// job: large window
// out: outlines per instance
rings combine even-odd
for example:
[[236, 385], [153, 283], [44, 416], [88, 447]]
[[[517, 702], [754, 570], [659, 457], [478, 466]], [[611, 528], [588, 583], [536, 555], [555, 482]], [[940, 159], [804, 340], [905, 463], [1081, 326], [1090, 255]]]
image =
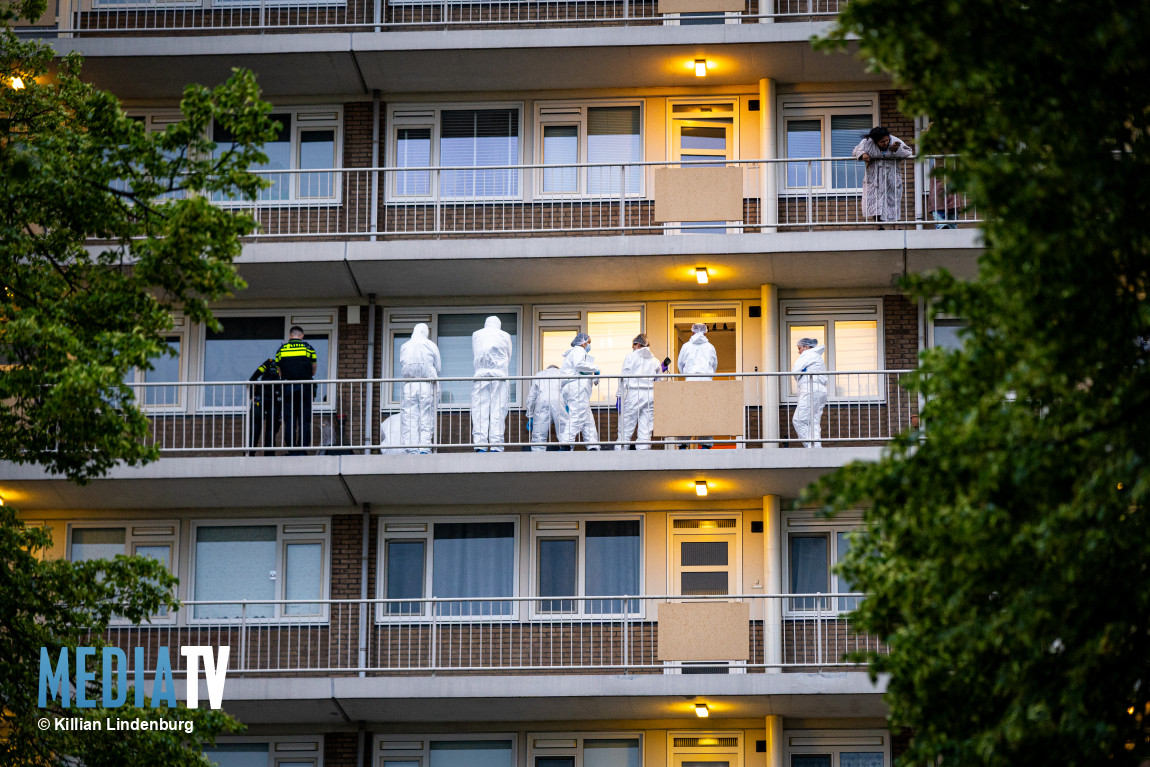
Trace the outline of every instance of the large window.
[[[632, 165], [643, 160], [641, 106], [637, 104], [590, 105], [570, 104], [541, 104], [537, 109], [538, 131], [536, 141], [538, 163], [551, 167], [544, 168], [537, 176], [536, 191], [542, 195], [618, 195], [624, 188], [628, 194], [639, 195], [643, 187], [643, 168]], [[580, 163], [603, 164], [596, 167], [570, 167]]]
[[560, 306], [537, 307], [535, 312], [537, 333], [537, 354], [538, 368], [542, 369], [552, 364], [561, 367], [564, 354], [571, 348], [570, 344], [577, 332], [586, 332], [592, 339], [591, 354], [603, 375], [592, 391], [591, 402], [599, 404], [613, 402], [619, 382], [608, 377], [621, 372], [624, 359], [632, 350], [631, 342], [644, 328], [644, 311], [642, 305], [628, 306], [606, 306], [590, 310], [576, 307]]
[[[262, 146], [267, 163], [249, 168], [270, 182], [270, 186], [260, 192], [259, 201], [334, 202], [338, 197], [338, 175], [332, 171], [340, 166], [340, 136], [342, 121], [342, 107], [281, 109], [268, 116], [280, 125], [274, 138]], [[218, 157], [234, 148], [234, 136], [220, 124], [213, 124], [211, 138], [217, 144], [212, 156]], [[231, 199], [217, 193], [216, 201], [225, 202]]]
[[518, 763], [516, 757], [516, 736], [509, 734], [499, 735], [472, 734], [460, 736], [445, 735], [426, 736], [377, 735], [375, 742], [375, 754], [373, 762], [377, 767], [514, 767]]
[[[846, 94], [802, 95], [789, 94], [780, 98], [780, 156], [790, 160], [802, 160], [824, 157], [850, 157], [853, 149], [861, 139], [862, 135], [878, 124], [878, 100], [875, 94]], [[829, 162], [788, 162], [785, 166], [785, 191], [797, 191], [812, 188], [842, 192], [858, 192], [862, 186], [864, 165], [852, 159]]]
[[[473, 377], [475, 371], [471, 335], [484, 327], [488, 316], [499, 317], [501, 329], [511, 336], [512, 354], [509, 366], [509, 375], [518, 375], [520, 371], [520, 316], [518, 310], [503, 308], [484, 310], [460, 309], [406, 309], [389, 312], [387, 318], [387, 331], [390, 342], [390, 376], [399, 379], [402, 374], [399, 353], [403, 343], [410, 339], [414, 325], [425, 322], [429, 328], [429, 337], [439, 348], [442, 366], [440, 377]], [[469, 406], [472, 387], [471, 382], [459, 382], [445, 382], [440, 384], [440, 404], [447, 407]], [[392, 384], [389, 401], [392, 406], [398, 406], [402, 401], [402, 383]], [[514, 405], [518, 401], [519, 382], [510, 381], [510, 401]]]
[[[69, 561], [112, 560], [118, 555], [136, 555], [158, 560], [171, 572], [177, 572], [177, 546], [179, 524], [174, 521], [148, 521], [138, 523], [122, 523], [110, 522], [76, 523], [69, 526], [67, 554]], [[168, 614], [165, 609], [160, 611], [159, 618]]]
[[625, 611], [633, 613], [640, 611], [639, 600], [607, 599], [602, 598], [642, 595], [641, 571], [642, 560], [641, 520], [612, 517], [600, 519], [541, 518], [533, 520], [534, 589], [539, 599], [534, 605], [534, 612], [542, 615], [617, 614]]
[[197, 619], [260, 619], [321, 618], [327, 613], [323, 603], [301, 601], [288, 604], [261, 603], [257, 600], [322, 600], [326, 598], [330, 532], [328, 520], [303, 520], [287, 522], [247, 522], [240, 524], [195, 523], [193, 527], [193, 546], [192, 599], [199, 601], [218, 601], [222, 604], [195, 605], [193, 617]]
[[219, 767], [319, 767], [322, 763], [322, 737], [299, 737], [249, 738], [220, 738], [215, 746], [205, 748], [204, 753], [210, 761]]
[[[788, 594], [807, 594], [852, 593], [853, 587], [844, 577], [834, 572], [835, 566], [849, 553], [852, 531], [858, 527], [859, 519], [836, 519], [834, 523], [806, 518], [787, 518], [785, 550]], [[832, 600], [813, 596], [788, 599], [788, 612], [819, 611], [850, 611], [857, 607], [860, 597], [839, 597]]]
[[[417, 600], [432, 597], [448, 601], [437, 603], [437, 616], [452, 617], [510, 615], [514, 613], [514, 603], [505, 599], [516, 596], [517, 568], [516, 526], [514, 520], [486, 518], [482, 521], [457, 520], [430, 522], [386, 521], [381, 526], [381, 576], [380, 597], [389, 600]], [[416, 616], [428, 614], [425, 604], [417, 601], [391, 601], [381, 605], [380, 617]]]
[[[398, 172], [387, 186], [388, 198], [393, 200], [420, 199], [437, 196], [442, 199], [502, 199], [519, 197], [520, 191], [519, 169], [514, 167], [520, 164], [520, 107], [503, 105], [480, 108], [431, 107], [403, 107], [391, 110], [391, 166], [406, 169]], [[445, 169], [437, 172], [427, 170], [437, 165]]]
[[[791, 370], [798, 356], [797, 340], [812, 337], [825, 346], [824, 361], [827, 370], [842, 373], [828, 377], [828, 394], [831, 399], [843, 400], [858, 399], [883, 399], [884, 388], [881, 376], [871, 373], [851, 373], [851, 371], [875, 371], [883, 368], [882, 323], [881, 299], [812, 299], [808, 300], [786, 300], [780, 302], [784, 332], [780, 359], [785, 361], [785, 370]], [[787, 393], [790, 399], [797, 397], [797, 385], [793, 377], [788, 377]]]
[[[317, 351], [317, 370], [314, 377], [319, 380], [327, 379], [334, 368], [335, 330], [335, 310], [314, 310], [306, 313], [276, 311], [232, 313], [221, 312], [216, 314], [222, 325], [219, 331], [204, 330], [202, 351], [202, 375], [204, 381], [246, 382], [260, 364], [274, 355], [287, 338], [291, 327], [296, 324], [305, 330], [305, 339]], [[203, 387], [203, 406], [213, 408], [233, 408], [241, 406], [245, 401], [246, 385], [233, 384]], [[328, 393], [326, 385], [317, 385], [315, 389], [315, 404], [320, 407], [327, 405]]]
[[184, 406], [183, 388], [177, 385], [167, 386], [158, 384], [176, 384], [187, 379], [186, 368], [186, 320], [182, 317], [175, 317], [173, 321], [173, 330], [164, 336], [164, 340], [172, 354], [157, 356], [151, 360], [151, 369], [133, 369], [125, 376], [125, 384], [147, 384], [132, 387], [137, 404], [144, 409], [154, 409], [180, 407]]
[[637, 733], [608, 733], [586, 734], [558, 732], [543, 734], [528, 734], [530, 753], [528, 767], [639, 767], [642, 763], [642, 736]]
[[885, 730], [862, 731], [809, 731], [794, 730], [783, 733], [786, 752], [786, 764], [790, 767], [886, 767], [891, 764], [890, 741], [889, 735]]

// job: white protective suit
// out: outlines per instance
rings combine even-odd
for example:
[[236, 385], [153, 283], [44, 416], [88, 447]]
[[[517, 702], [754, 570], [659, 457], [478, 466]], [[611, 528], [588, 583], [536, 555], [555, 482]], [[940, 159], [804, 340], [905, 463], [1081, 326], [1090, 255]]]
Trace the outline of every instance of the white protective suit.
[[826, 345], [820, 344], [815, 347], [805, 349], [793, 365], [792, 372], [797, 383], [798, 399], [792, 422], [798, 436], [803, 442], [804, 447], [821, 448], [821, 416], [827, 401], [827, 378], [823, 354]]
[[[616, 449], [622, 449], [630, 442], [637, 426], [638, 433], [637, 438], [639, 442], [650, 442], [653, 430], [653, 392], [654, 376], [660, 369], [660, 364], [648, 347], [643, 347], [628, 354], [623, 362], [622, 375], [635, 375], [643, 377], [621, 379], [619, 390], [621, 402], [621, 410]], [[636, 450], [650, 450], [650, 444], [638, 444]]]
[[403, 444], [402, 429], [402, 414], [395, 414], [383, 420], [380, 427], [381, 439], [381, 446], [380, 453], [386, 455], [397, 454], [401, 455], [405, 453], [403, 449], [389, 447], [392, 445], [398, 445]]
[[695, 333], [689, 341], [680, 348], [677, 364], [678, 371], [687, 376], [686, 381], [709, 381], [717, 369], [717, 353], [713, 345], [708, 341], [705, 333]]
[[[557, 436], [562, 437], [565, 412], [561, 391], [560, 370], [553, 365], [535, 374], [525, 405], [526, 416], [531, 420], [531, 429], [530, 442], [535, 443], [545, 443], [550, 441], [551, 426], [554, 422]], [[531, 451], [546, 451], [547, 446], [540, 444], [531, 446]]]
[[[877, 218], [882, 221], [899, 221], [903, 198], [903, 177], [905, 164], [894, 159], [911, 157], [912, 153], [909, 146], [891, 134], [887, 151], [880, 150], [876, 143], [868, 137], [863, 139], [852, 151], [852, 156], [857, 160], [864, 152], [872, 159], [866, 164], [863, 186], [863, 201], [864, 215], [868, 218]], [[898, 146], [897, 150], [891, 151], [897, 142]]]
[[509, 408], [509, 383], [506, 379], [512, 354], [512, 343], [510, 335], [501, 329], [500, 320], [494, 316], [488, 316], [484, 328], [472, 333], [472, 346], [476, 379], [489, 379], [474, 381], [471, 397], [471, 412], [472, 440], [477, 451], [503, 452], [506, 415]]
[[[408, 454], [425, 454], [430, 452], [430, 447], [434, 440], [436, 410], [438, 398], [438, 384], [430, 381], [404, 382], [403, 393], [402, 439]], [[437, 345], [429, 340], [429, 331], [426, 324], [420, 323], [414, 327], [411, 338], [400, 347], [401, 374], [404, 379], [436, 379], [441, 371], [441, 358]]]
[[587, 450], [599, 450], [597, 427], [590, 406], [590, 395], [596, 379], [592, 377], [599, 372], [592, 358], [582, 346], [573, 346], [565, 353], [560, 373], [564, 376], [580, 376], [577, 378], [564, 381], [561, 390], [563, 403], [567, 411], [567, 416], [562, 425], [561, 441], [567, 446], [572, 446], [581, 432]]

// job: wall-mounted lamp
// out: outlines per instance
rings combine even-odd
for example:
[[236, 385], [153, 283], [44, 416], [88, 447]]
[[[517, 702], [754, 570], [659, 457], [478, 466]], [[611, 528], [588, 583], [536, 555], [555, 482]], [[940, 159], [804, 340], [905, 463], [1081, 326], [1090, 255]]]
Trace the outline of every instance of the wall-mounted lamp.
[[25, 87], [23, 80], [18, 76], [11, 76], [9, 80], [11, 87], [15, 90], [19, 90]]
[[685, 65], [687, 69], [692, 70], [697, 77], [705, 77], [709, 70], [715, 69], [715, 62], [705, 58], [699, 58], [692, 60], [688, 60]]
[[706, 480], [697, 480], [695, 483], [695, 488], [697, 496], [703, 497], [708, 495], [708, 488]]
[[709, 273], [707, 267], [696, 267], [695, 272], [696, 279], [699, 284], [708, 284], [709, 280]]
[[695, 711], [696, 715], [700, 718], [705, 718], [709, 717], [709, 709], [706, 703], [695, 703]]

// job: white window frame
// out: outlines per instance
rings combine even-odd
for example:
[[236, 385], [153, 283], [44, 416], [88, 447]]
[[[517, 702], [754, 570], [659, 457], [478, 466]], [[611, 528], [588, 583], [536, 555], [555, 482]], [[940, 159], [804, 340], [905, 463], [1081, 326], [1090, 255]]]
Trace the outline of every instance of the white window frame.
[[294, 764], [310, 762], [312, 767], [323, 767], [323, 735], [315, 736], [272, 736], [268, 737], [252, 736], [221, 736], [216, 739], [215, 746], [223, 746], [268, 743], [269, 750], [267, 767], [279, 767], [284, 764]]
[[644, 765], [644, 740], [642, 731], [627, 731], [621, 732], [608, 731], [604, 732], [548, 732], [527, 734], [527, 767], [534, 767], [536, 757], [571, 757], [574, 761], [574, 767], [583, 767], [585, 741], [614, 740], [637, 740], [639, 753], [638, 764]]
[[[699, 761], [701, 757], [721, 757], [733, 767], [742, 767], [743, 761], [744, 731], [740, 730], [700, 730], [678, 731], [667, 731], [667, 750], [669, 767], [680, 767], [684, 762]], [[702, 745], [690, 747], [675, 746], [675, 738], [693, 738], [705, 739], [737, 738], [737, 746]], [[687, 702], [687, 706], [693, 709], [694, 702]]]
[[[342, 175], [344, 110], [342, 105], [324, 105], [272, 107], [271, 115], [289, 115], [291, 119], [288, 131], [289, 151], [289, 167], [284, 170], [255, 170], [263, 179], [282, 172], [288, 178], [289, 194], [285, 198], [275, 199], [258, 196], [255, 205], [262, 209], [282, 207], [330, 207], [342, 205]], [[330, 130], [334, 132], [333, 164], [331, 169], [301, 169], [301, 133], [310, 130]], [[322, 196], [300, 195], [299, 181], [306, 173], [325, 173], [332, 173], [331, 194]], [[235, 207], [250, 208], [253, 203], [246, 200], [213, 200], [213, 205], [220, 207]], [[225, 8], [259, 5], [259, 0], [235, 0], [222, 4]], [[329, 3], [313, 0], [300, 0], [303, 5], [321, 5]], [[208, 129], [208, 139], [213, 139], [214, 122]], [[269, 0], [273, 3], [288, 2], [295, 4], [296, 0]]]
[[[434, 615], [435, 623], [456, 622], [463, 623], [517, 620], [519, 616], [520, 578], [521, 556], [520, 551], [521, 535], [519, 515], [485, 515], [480, 516], [460, 516], [408, 518], [380, 518], [378, 523], [376, 592], [381, 600], [387, 599], [387, 542], [395, 540], [424, 540], [423, 596], [421, 600], [431, 599], [434, 580], [434, 526], [443, 523], [475, 524], [496, 523], [511, 523], [513, 527], [512, 560], [512, 594], [508, 596], [476, 599], [493, 602], [511, 601], [511, 610], [508, 614], [472, 615]], [[377, 623], [412, 623], [432, 621], [432, 610], [425, 610], [421, 604], [419, 614], [391, 614], [386, 612], [384, 603], [377, 603], [375, 619]]]
[[[523, 341], [525, 334], [523, 306], [478, 306], [396, 307], [385, 312], [383, 334], [385, 344], [383, 369], [385, 378], [400, 377], [390, 375], [397, 361], [393, 359], [394, 339], [395, 334], [410, 334], [416, 325], [422, 323], [428, 326], [430, 340], [438, 345], [439, 316], [443, 315], [466, 314], [476, 314], [488, 316], [500, 314], [516, 314], [517, 336], [512, 342], [518, 349], [518, 366], [514, 369], [509, 368], [508, 375], [514, 377], [523, 375], [524, 355]], [[389, 413], [399, 412], [403, 400], [392, 397], [392, 386], [385, 383], [380, 404], [383, 418]], [[530, 388], [530, 380], [514, 381], [515, 396], [510, 398], [509, 407], [519, 407], [526, 398], [523, 388]], [[471, 405], [440, 401], [436, 404], [439, 410], [457, 410]], [[475, 330], [483, 328], [481, 323]]]
[[[162, 339], [179, 338], [180, 350], [177, 360], [177, 380], [171, 383], [155, 382], [155, 386], [132, 386], [136, 384], [145, 384], [148, 371], [140, 367], [133, 368], [131, 380], [125, 381], [133, 390], [136, 395], [136, 406], [145, 413], [181, 412], [187, 409], [186, 382], [188, 381], [189, 335], [188, 323], [185, 317], [177, 315], [173, 317], [173, 328], [160, 334]], [[170, 385], [176, 389], [176, 401], [171, 404], [157, 403], [149, 404], [144, 401], [148, 390]]]
[[381, 767], [386, 759], [418, 761], [421, 767], [428, 767], [430, 763], [430, 747], [433, 742], [472, 741], [509, 741], [511, 745], [511, 767], [518, 767], [519, 739], [518, 733], [503, 733], [423, 734], [408, 735], [398, 734], [375, 735], [372, 750], [372, 767]]
[[[784, 372], [790, 373], [796, 350], [790, 345], [790, 326], [795, 325], [825, 325], [824, 363], [828, 371], [837, 371], [833, 327], [834, 321], [876, 321], [878, 371], [885, 369], [884, 318], [882, 296], [833, 299], [785, 299], [779, 301], [780, 323], [779, 339], [780, 365]], [[827, 376], [828, 402], [861, 402], [879, 404], [887, 401], [887, 379], [879, 375], [876, 395], [839, 393], [838, 376]], [[785, 403], [794, 403], [798, 400], [793, 377], [787, 375], [780, 386], [780, 396]]]
[[[812, 93], [808, 94], [792, 93], [780, 94], [777, 98], [777, 118], [776, 128], [778, 140], [777, 155], [784, 163], [779, 173], [778, 189], [780, 197], [805, 195], [807, 186], [787, 186], [787, 121], [792, 120], [820, 120], [821, 156], [831, 157], [831, 115], [869, 115], [873, 125], [880, 125], [880, 100], [878, 92], [849, 92], [844, 93]], [[822, 163], [821, 183], [810, 187], [825, 193], [837, 195], [861, 195], [862, 187], [835, 188], [831, 185], [832, 171], [829, 163]]]
[[[625, 515], [607, 513], [575, 516], [569, 515], [531, 515], [530, 520], [530, 549], [528, 557], [530, 572], [530, 592], [533, 597], [530, 609], [530, 618], [540, 620], [568, 620], [594, 617], [619, 618], [623, 617], [645, 619], [645, 601], [642, 597], [646, 594], [644, 555], [646, 538], [643, 514]], [[639, 576], [638, 595], [608, 595], [600, 597], [586, 595], [586, 523], [594, 521], [618, 521], [639, 522]], [[543, 597], [539, 595], [540, 543], [545, 540], [576, 540], [576, 595], [569, 597]], [[624, 609], [619, 612], [598, 612], [588, 609], [591, 602], [615, 596], [635, 597], [638, 609], [634, 612]], [[542, 601], [557, 601], [570, 600], [576, 604], [576, 609], [570, 612], [540, 610]]]
[[[196, 575], [197, 533], [201, 527], [227, 527], [272, 526], [276, 527], [275, 594], [269, 601], [285, 600], [286, 580], [285, 576], [287, 545], [292, 544], [310, 544], [317, 543], [321, 545], [321, 593], [316, 600], [321, 612], [310, 615], [285, 615], [283, 604], [274, 604], [275, 615], [267, 618], [196, 618], [194, 606], [187, 611], [186, 619], [187, 625], [239, 623], [280, 624], [293, 623], [326, 624], [329, 618], [329, 601], [331, 590], [331, 537], [332, 519], [328, 517], [308, 518], [202, 519], [192, 521], [189, 538], [188, 601], [196, 601], [195, 586]], [[256, 598], [236, 600], [264, 604]]]
[[[326, 334], [328, 338], [327, 380], [335, 380], [338, 376], [338, 309], [331, 307], [318, 308], [218, 310], [214, 313], [217, 319], [225, 319], [229, 317], [265, 317], [282, 316], [284, 325], [281, 344], [287, 340], [291, 326], [299, 326], [305, 331], [305, 340], [312, 334]], [[205, 379], [205, 368], [207, 353], [207, 325], [199, 324], [195, 332], [195, 382], [207, 384], [214, 383]], [[199, 413], [243, 413], [245, 406], [228, 405], [212, 406], [204, 404], [206, 386], [196, 386], [195, 396], [189, 398]], [[317, 395], [325, 398], [313, 400], [312, 413], [330, 413], [336, 409], [334, 398], [330, 396], [331, 386], [317, 385]], [[252, 359], [252, 372], [266, 360], [265, 359]], [[269, 356], [276, 352], [272, 349]]]
[[[522, 169], [525, 148], [524, 133], [524, 103], [520, 101], [501, 102], [447, 102], [395, 104], [388, 107], [387, 116], [388, 131], [386, 148], [387, 166], [396, 169], [385, 175], [384, 194], [384, 202], [392, 204], [407, 204], [424, 203], [437, 200], [464, 203], [480, 203], [494, 201], [522, 201], [525, 195], [524, 180]], [[517, 182], [518, 192], [513, 195], [467, 196], [440, 196], [438, 174], [429, 170], [428, 191], [427, 195], [399, 195], [396, 190], [396, 180], [401, 172], [419, 172], [421, 168], [415, 167], [400, 170], [396, 164], [399, 128], [430, 128], [429, 168], [440, 167], [441, 116], [443, 111], [472, 110], [495, 110], [516, 109], [518, 113], [517, 133], [518, 141], [518, 155], [514, 164], [521, 167], [513, 172], [518, 174]]]
[[932, 316], [928, 316], [928, 348], [937, 348], [935, 330], [939, 322], [943, 322], [944, 326], [965, 328], [969, 326], [969, 321], [957, 315], [945, 313], [937, 313]]
[[[536, 305], [533, 312], [534, 324], [532, 336], [532, 358], [535, 363], [533, 369], [537, 372], [544, 365], [542, 336], [544, 331], [570, 331], [573, 339], [575, 333], [582, 332], [589, 333], [589, 314], [608, 312], [639, 312], [640, 318], [638, 333], [646, 333], [646, 303], [616, 303], [615, 304], [577, 305]], [[601, 370], [600, 391], [609, 394], [612, 388], [606, 383], [612, 374], [620, 371]], [[590, 403], [594, 406], [606, 406], [614, 403], [605, 399], [592, 399]]]
[[[134, 555], [140, 546], [152, 545], [169, 547], [168, 572], [178, 576], [180, 563], [180, 524], [178, 520], [171, 519], [153, 520], [134, 520], [111, 519], [107, 520], [86, 520], [69, 522], [66, 527], [66, 538], [65, 557], [69, 562], [73, 562], [73, 530], [123, 528], [125, 538], [123, 555]], [[177, 610], [168, 610], [152, 616], [148, 619], [150, 623], [176, 623]], [[123, 618], [113, 617], [112, 622], [116, 624], [125, 624], [130, 622]]]
[[[534, 124], [535, 164], [542, 165], [544, 161], [544, 127], [556, 125], [573, 125], [577, 127], [577, 140], [578, 146], [576, 163], [589, 163], [588, 108], [607, 107], [637, 107], [639, 111], [639, 128], [640, 156], [636, 162], [643, 163], [645, 156], [645, 102], [641, 99], [623, 100], [553, 101], [539, 101], [535, 103]], [[589, 168], [577, 168], [576, 190], [571, 192], [545, 192], [543, 182], [545, 168], [536, 169], [534, 181], [534, 197], [541, 199], [619, 199], [620, 193], [590, 193], [588, 181]], [[646, 166], [638, 165], [631, 172], [639, 173], [638, 190], [633, 192], [623, 189], [623, 196], [636, 199], [645, 197]]]
[[[842, 593], [840, 577], [834, 570], [839, 561], [838, 538], [839, 533], [851, 533], [860, 529], [863, 524], [861, 512], [843, 513], [832, 519], [819, 518], [808, 511], [784, 515], [781, 546], [781, 563], [783, 578], [784, 593], [791, 594], [791, 541], [793, 537], [825, 537], [827, 541], [828, 570], [827, 579], [829, 593]], [[807, 608], [795, 605], [795, 600], [787, 598], [784, 602], [783, 617], [808, 618], [817, 610], [825, 615], [830, 613], [845, 614], [851, 612], [862, 599], [846, 598], [830, 600], [825, 606], [814, 606]]]
[[784, 766], [789, 767], [792, 755], [831, 755], [831, 767], [840, 767], [840, 753], [862, 751], [883, 753], [883, 767], [891, 767], [891, 739], [888, 730], [787, 730], [783, 732], [784, 755]]

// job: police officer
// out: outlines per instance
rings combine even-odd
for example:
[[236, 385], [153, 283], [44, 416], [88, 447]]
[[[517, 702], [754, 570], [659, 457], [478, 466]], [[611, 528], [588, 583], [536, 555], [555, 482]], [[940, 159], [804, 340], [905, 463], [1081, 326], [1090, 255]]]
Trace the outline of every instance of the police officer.
[[[251, 447], [259, 447], [262, 432], [265, 455], [273, 454], [276, 432], [279, 430], [282, 418], [282, 386], [278, 382], [252, 386]], [[262, 363], [249, 378], [250, 381], [279, 382], [281, 378], [278, 366], [274, 358], [269, 358]]]
[[[274, 358], [284, 384], [283, 398], [284, 416], [284, 444], [290, 447], [311, 447], [311, 428], [313, 385], [299, 382], [312, 380], [317, 368], [317, 354], [314, 348], [304, 340], [304, 331], [299, 326], [292, 326], [289, 332], [289, 339], [278, 349]], [[288, 455], [305, 455], [305, 450], [292, 450]]]

